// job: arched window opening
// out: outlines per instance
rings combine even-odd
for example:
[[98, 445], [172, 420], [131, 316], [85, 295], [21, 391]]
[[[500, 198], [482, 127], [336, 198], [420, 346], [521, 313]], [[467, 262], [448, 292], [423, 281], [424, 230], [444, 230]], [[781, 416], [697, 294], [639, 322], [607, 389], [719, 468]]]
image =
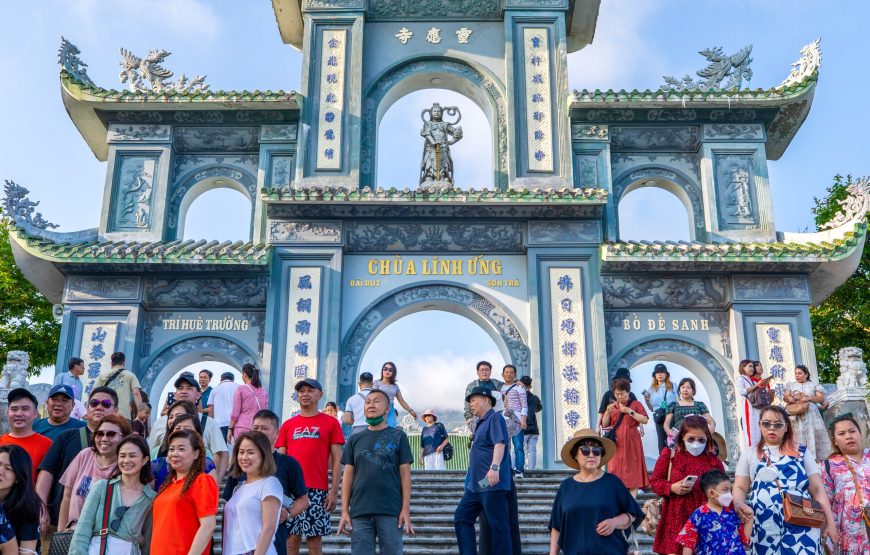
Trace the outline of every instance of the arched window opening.
[[205, 191], [193, 200], [184, 214], [181, 228], [183, 232], [182, 238], [186, 240], [190, 239], [197, 240], [202, 239], [224, 241], [250, 241], [252, 233], [252, 217], [251, 202], [245, 195], [234, 189], [227, 187], [222, 187]]
[[692, 241], [693, 236], [689, 212], [684, 204], [676, 195], [652, 182], [650, 185], [641, 184], [623, 195], [618, 205], [619, 239], [625, 241]]
[[[421, 111], [430, 109], [436, 101], [443, 107], [455, 106], [459, 108], [461, 119], [462, 139], [449, 147], [453, 163], [454, 185], [462, 189], [475, 188], [494, 188], [492, 129], [484, 111], [473, 101], [467, 97], [447, 89], [422, 89], [408, 94], [396, 101], [382, 117], [378, 132], [377, 186], [385, 188], [416, 189], [419, 185], [424, 149], [424, 138], [420, 135], [424, 124], [421, 118]], [[454, 122], [456, 117], [444, 114], [445, 121]]]

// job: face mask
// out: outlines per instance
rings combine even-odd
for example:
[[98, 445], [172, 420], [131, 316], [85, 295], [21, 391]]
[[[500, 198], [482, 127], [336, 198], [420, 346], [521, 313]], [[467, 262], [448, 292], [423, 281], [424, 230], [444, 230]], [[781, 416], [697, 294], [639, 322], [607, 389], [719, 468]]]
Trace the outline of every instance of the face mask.
[[376, 426], [383, 422], [385, 418], [386, 417], [382, 415], [382, 416], [374, 418], [366, 418], [365, 420], [368, 425], [372, 426]]
[[704, 452], [706, 448], [706, 443], [685, 442], [686, 449], [690, 454], [694, 456], [698, 456]]
[[732, 505], [733, 499], [732, 493], [730, 492], [720, 493], [718, 499], [719, 504], [723, 507], [728, 507]]

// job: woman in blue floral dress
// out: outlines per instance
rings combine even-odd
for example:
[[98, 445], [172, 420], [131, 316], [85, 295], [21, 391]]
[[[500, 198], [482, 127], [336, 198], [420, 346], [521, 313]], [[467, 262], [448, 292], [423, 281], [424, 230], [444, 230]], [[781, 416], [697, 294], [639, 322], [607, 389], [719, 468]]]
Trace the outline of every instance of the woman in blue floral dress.
[[[756, 448], [744, 450], [737, 465], [733, 492], [735, 509], [743, 519], [754, 517], [751, 539], [751, 555], [816, 555], [821, 552], [822, 535], [829, 537], [836, 545], [838, 533], [824, 488], [817, 463], [810, 457], [806, 457], [806, 448], [795, 444], [793, 430], [787, 412], [782, 407], [771, 405], [761, 410], [759, 424], [762, 431], [761, 441]], [[827, 522], [822, 529], [799, 526], [785, 523], [783, 513], [783, 499], [780, 489], [785, 492], [805, 498], [813, 498], [821, 505]]]

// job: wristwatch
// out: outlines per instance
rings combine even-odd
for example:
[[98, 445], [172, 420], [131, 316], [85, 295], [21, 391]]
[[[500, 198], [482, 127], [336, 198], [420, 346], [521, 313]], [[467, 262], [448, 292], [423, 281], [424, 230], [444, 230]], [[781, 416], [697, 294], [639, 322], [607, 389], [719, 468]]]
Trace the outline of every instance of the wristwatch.
[[500, 467], [498, 464], [493, 464], [491, 465], [490, 466], [490, 470], [497, 471], [501, 468]]

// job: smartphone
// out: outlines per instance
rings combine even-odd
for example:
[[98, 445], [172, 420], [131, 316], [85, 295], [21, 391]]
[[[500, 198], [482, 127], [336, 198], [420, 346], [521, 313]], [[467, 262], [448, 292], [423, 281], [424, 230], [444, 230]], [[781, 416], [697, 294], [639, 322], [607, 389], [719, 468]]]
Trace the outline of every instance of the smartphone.
[[167, 406], [171, 406], [170, 407], [174, 404], [175, 400], [175, 393], [170, 391], [167, 395]]
[[479, 487], [484, 488], [489, 487], [489, 482], [487, 478], [485, 477], [478, 482]]
[[690, 486], [694, 486], [694, 485], [698, 479], [698, 476], [694, 475], [689, 475], [684, 478], [684, 482], [688, 485]]

